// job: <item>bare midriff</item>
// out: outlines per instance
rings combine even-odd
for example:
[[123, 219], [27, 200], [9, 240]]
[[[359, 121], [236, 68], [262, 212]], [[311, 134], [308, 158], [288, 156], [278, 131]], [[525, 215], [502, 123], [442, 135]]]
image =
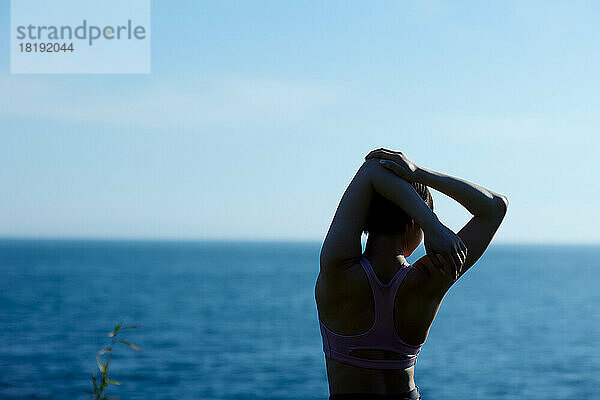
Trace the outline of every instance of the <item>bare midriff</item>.
[[[384, 394], [388, 395], [395, 394], [400, 394], [408, 392], [415, 388], [414, 375], [414, 366], [406, 369], [370, 369], [357, 367], [332, 360], [326, 357], [326, 365], [328, 377], [330, 394], [355, 393], [363, 393]], [[375, 358], [375, 356], [370, 354], [368, 358]]]

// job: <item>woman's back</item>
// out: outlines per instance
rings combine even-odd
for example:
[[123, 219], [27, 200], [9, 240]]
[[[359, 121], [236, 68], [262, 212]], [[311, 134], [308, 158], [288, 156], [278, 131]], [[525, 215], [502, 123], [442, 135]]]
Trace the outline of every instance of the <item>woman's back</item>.
[[[426, 299], [419, 298], [418, 284], [419, 276], [417, 269], [407, 264], [389, 263], [378, 268], [381, 264], [374, 265], [364, 256], [360, 261], [335, 276], [322, 273], [318, 277], [315, 292], [322, 332], [326, 342], [325, 347], [333, 348], [338, 353], [331, 358], [331, 349], [325, 349], [328, 354], [327, 367], [332, 393], [365, 392], [385, 394], [402, 393], [409, 391], [415, 387], [413, 379], [414, 363], [434, 316], [424, 325], [420, 313], [415, 319], [415, 305], [420, 304], [419, 309], [426, 305]], [[374, 328], [379, 328], [379, 332], [374, 332]]]

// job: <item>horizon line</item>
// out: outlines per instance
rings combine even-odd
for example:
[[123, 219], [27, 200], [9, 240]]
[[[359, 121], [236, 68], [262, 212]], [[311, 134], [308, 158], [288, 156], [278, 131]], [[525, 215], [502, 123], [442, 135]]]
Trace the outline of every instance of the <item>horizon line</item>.
[[[89, 236], [35, 236], [31, 235], [15, 236], [6, 236], [0, 235], [0, 241], [64, 241], [111, 242], [164, 242], [213, 243], [299, 243], [322, 243], [323, 239], [281, 238], [253, 238], [233, 237], [229, 238], [219, 237], [210, 238], [188, 237], [149, 237]], [[490, 243], [490, 246], [496, 245], [517, 246], [576, 246], [589, 247], [600, 246], [600, 242], [567, 242], [545, 241], [524, 241], [520, 242], [504, 241]]]

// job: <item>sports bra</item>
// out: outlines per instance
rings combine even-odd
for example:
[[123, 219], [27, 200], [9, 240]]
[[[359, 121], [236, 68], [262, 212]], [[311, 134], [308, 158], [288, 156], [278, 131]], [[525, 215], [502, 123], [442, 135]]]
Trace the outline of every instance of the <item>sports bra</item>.
[[[387, 285], [380, 282], [367, 258], [363, 256], [359, 261], [368, 278], [373, 293], [375, 310], [375, 319], [371, 328], [365, 332], [354, 335], [343, 335], [335, 333], [325, 326], [319, 316], [320, 329], [323, 342], [323, 351], [327, 357], [340, 362], [363, 368], [386, 369], [403, 369], [413, 366], [416, 362], [418, 354], [423, 344], [417, 346], [406, 343], [398, 336], [394, 324], [394, 304], [397, 290], [410, 268], [410, 265], [403, 265]], [[364, 358], [351, 355], [353, 350], [386, 350], [404, 355], [405, 359], [389, 359], [381, 360]]]

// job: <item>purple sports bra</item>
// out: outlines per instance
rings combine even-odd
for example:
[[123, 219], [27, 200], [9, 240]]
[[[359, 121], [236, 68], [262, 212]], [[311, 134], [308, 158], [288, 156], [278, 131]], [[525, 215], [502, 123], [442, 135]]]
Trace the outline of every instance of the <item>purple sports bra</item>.
[[[347, 336], [338, 334], [327, 328], [319, 317], [320, 328], [323, 342], [323, 351], [327, 357], [340, 362], [363, 368], [386, 369], [404, 369], [414, 365], [422, 345], [417, 346], [405, 343], [398, 335], [394, 325], [394, 303], [397, 290], [410, 268], [410, 265], [402, 266], [387, 285], [380, 282], [367, 258], [363, 256], [360, 262], [368, 278], [374, 296], [375, 314], [375, 321], [369, 330], [360, 334]], [[393, 359], [379, 360], [357, 357], [350, 354], [354, 350], [383, 350], [392, 351], [404, 355], [406, 359]]]

